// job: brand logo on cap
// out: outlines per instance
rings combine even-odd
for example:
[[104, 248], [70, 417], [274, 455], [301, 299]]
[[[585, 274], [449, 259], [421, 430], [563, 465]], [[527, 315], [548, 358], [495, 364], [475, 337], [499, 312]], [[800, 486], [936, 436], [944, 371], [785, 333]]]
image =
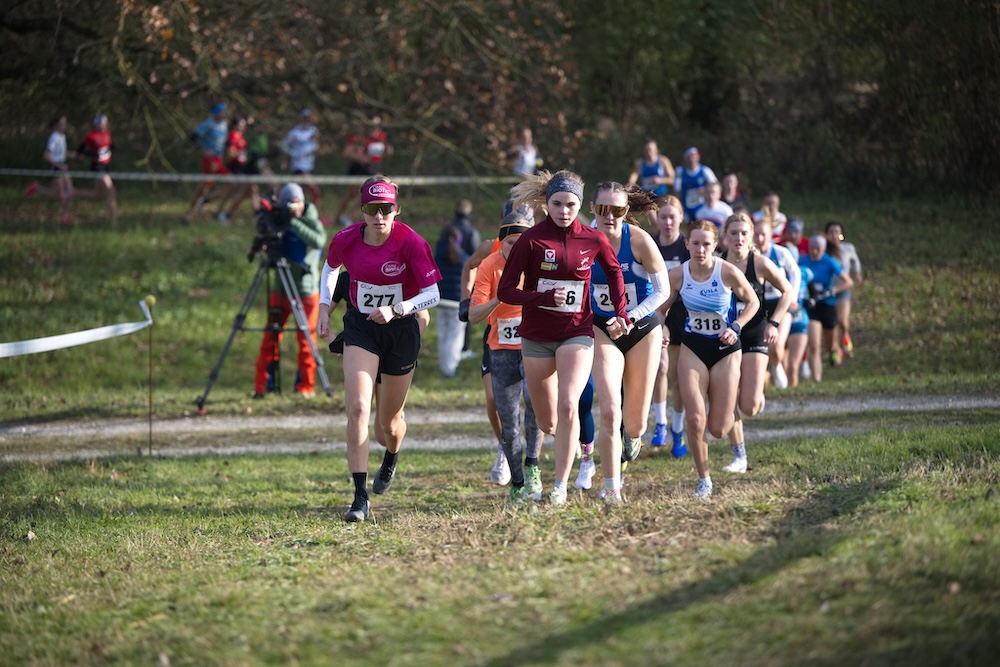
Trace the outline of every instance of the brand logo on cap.
[[384, 182], [376, 182], [365, 188], [363, 195], [363, 203], [376, 202], [374, 201], [396, 202], [396, 189], [392, 184]]

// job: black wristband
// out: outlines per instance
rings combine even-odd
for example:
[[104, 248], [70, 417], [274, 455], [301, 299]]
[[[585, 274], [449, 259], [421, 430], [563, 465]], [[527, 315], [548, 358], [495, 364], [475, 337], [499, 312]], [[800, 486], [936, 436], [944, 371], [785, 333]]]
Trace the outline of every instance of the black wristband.
[[776, 328], [779, 328], [779, 324], [776, 320], [770, 319], [766, 322], [772, 326]]
[[735, 321], [731, 323], [730, 328], [735, 332], [737, 336], [740, 336], [742, 328], [740, 324]]

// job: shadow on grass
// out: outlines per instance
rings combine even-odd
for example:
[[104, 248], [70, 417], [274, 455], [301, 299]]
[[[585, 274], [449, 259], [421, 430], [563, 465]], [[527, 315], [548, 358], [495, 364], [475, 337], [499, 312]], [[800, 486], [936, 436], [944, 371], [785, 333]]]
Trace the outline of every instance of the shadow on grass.
[[874, 497], [898, 486], [898, 481], [875, 480], [840, 486], [825, 487], [791, 508], [775, 524], [772, 533], [777, 543], [759, 550], [742, 562], [710, 572], [703, 578], [616, 615], [603, 616], [597, 620], [577, 625], [567, 632], [551, 635], [537, 643], [517, 648], [485, 664], [497, 667], [527, 663], [532, 664], [553, 662], [562, 652], [585, 650], [592, 645], [596, 651], [605, 649], [609, 640], [639, 625], [664, 621], [665, 615], [714, 599], [721, 599], [737, 589], [777, 574], [798, 561], [825, 553], [850, 535], [844, 531], [830, 531], [823, 524], [842, 515], [851, 514]]

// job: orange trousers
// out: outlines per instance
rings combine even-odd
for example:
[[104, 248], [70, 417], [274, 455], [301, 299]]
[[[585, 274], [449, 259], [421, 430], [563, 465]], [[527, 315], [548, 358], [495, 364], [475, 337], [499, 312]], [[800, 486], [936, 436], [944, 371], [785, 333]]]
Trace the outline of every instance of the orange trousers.
[[[266, 393], [269, 367], [280, 358], [278, 352], [283, 336], [282, 332], [264, 331], [256, 366], [254, 392], [258, 394]], [[294, 390], [301, 393], [314, 392], [317, 364], [312, 355], [306, 334], [298, 330], [292, 317], [292, 327], [295, 328], [298, 345], [298, 362], [299, 378]], [[277, 293], [269, 294], [268, 326], [279, 325], [282, 329], [292, 313], [291, 303], [285, 296]], [[302, 307], [308, 321], [309, 335], [315, 344], [315, 333], [318, 321], [319, 293], [301, 297]]]

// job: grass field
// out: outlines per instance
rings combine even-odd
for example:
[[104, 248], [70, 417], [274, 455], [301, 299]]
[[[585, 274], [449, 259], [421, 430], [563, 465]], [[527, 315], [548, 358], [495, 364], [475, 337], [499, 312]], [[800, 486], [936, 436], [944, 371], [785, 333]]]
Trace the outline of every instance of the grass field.
[[[172, 664], [610, 665], [734, 663], [744, 665], [986, 665], [1000, 652], [1000, 536], [1000, 409], [988, 408], [810, 416], [808, 424], [834, 432], [857, 426], [855, 433], [754, 441], [751, 474], [737, 478], [716, 477], [716, 495], [707, 503], [691, 501], [693, 464], [647, 453], [628, 470], [625, 507], [608, 511], [593, 493], [573, 495], [566, 510], [508, 515], [502, 511], [504, 492], [485, 485], [483, 451], [404, 452], [397, 484], [374, 504], [374, 522], [359, 526], [342, 523], [351, 487], [343, 454], [101, 458], [64, 463], [0, 463], [0, 664]], [[138, 417], [147, 413], [147, 362], [152, 349], [154, 412], [162, 419], [192, 414], [255, 270], [245, 257], [252, 226], [177, 223], [188, 194], [179, 190], [149, 191], [125, 184], [122, 227], [110, 229], [95, 206], [83, 206], [73, 229], [46, 221], [55, 205], [22, 198], [15, 187], [3, 192], [0, 300], [3, 342], [142, 319], [136, 301], [156, 295], [152, 348], [146, 332], [99, 344], [1, 361], [0, 423]], [[824, 383], [783, 392], [791, 400], [880, 395], [904, 400], [925, 395], [998, 395], [1000, 275], [994, 268], [1000, 242], [973, 221], [992, 212], [950, 203], [785, 198], [784, 209], [817, 230], [826, 219], [841, 219], [865, 263], [867, 283], [855, 291], [856, 359], [827, 372]], [[248, 400], [259, 333], [239, 334], [206, 406], [213, 416], [339, 413], [343, 398]], [[478, 368], [466, 361], [454, 381], [438, 376], [432, 324], [409, 405], [414, 410], [482, 410]], [[407, 192], [404, 218], [433, 240], [459, 195], [474, 198], [481, 230], [493, 226], [503, 192]], [[134, 453], [133, 439], [94, 435], [65, 442], [0, 443], [5, 453], [66, 445]], [[189, 437], [189, 442], [265, 444], [281, 435], [262, 431]], [[801, 416], [764, 414], [765, 424], [794, 426]], [[339, 361], [326, 356], [331, 382], [339, 388]], [[725, 446], [712, 448], [714, 470], [729, 459]], [[413, 430], [412, 435], [433, 438], [439, 426]], [[551, 482], [553, 462], [544, 460], [543, 481]], [[309, 438], [338, 437], [332, 432], [307, 432]], [[473, 433], [469, 424], [448, 429]]]

